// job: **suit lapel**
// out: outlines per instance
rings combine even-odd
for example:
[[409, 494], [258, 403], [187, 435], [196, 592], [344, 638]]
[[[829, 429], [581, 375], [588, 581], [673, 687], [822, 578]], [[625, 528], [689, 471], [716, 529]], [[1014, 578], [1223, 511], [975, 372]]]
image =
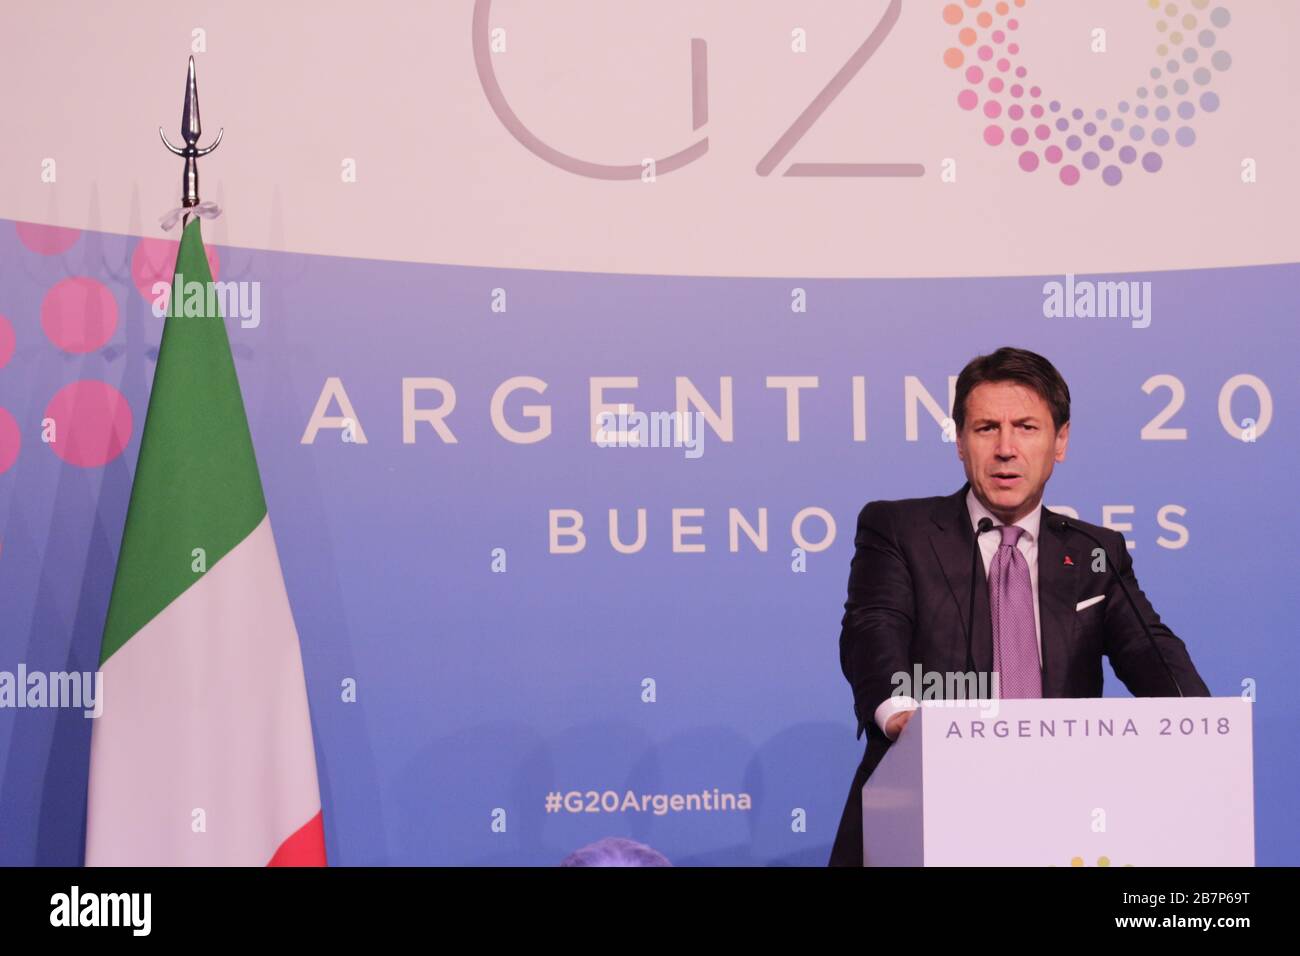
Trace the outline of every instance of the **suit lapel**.
[[[954, 636], [959, 646], [954, 658], [964, 670], [966, 657], [966, 631], [970, 609], [972, 558], [974, 546], [974, 535], [965, 499], [969, 485], [941, 501], [932, 514], [931, 544], [944, 574], [961, 623], [961, 629]], [[982, 559], [974, 560], [975, 570], [975, 592], [973, 642], [973, 657], [977, 673], [991, 671], [993, 659], [992, 630], [987, 581]]]
[[1068, 674], [1068, 650], [1073, 640], [1077, 617], [1074, 606], [1075, 598], [1080, 589], [1080, 575], [1088, 573], [1088, 566], [1081, 553], [1075, 553], [1066, 547], [1063, 531], [1056, 529], [1053, 519], [1060, 517], [1043, 507], [1039, 532], [1038, 563], [1038, 586], [1043, 665], [1043, 697], [1066, 697]]

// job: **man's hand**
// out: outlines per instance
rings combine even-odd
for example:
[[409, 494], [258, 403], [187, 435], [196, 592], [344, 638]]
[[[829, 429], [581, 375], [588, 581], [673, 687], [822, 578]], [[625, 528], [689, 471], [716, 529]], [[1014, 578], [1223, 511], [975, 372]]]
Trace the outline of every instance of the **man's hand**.
[[891, 741], [896, 740], [915, 712], [914, 710], [908, 710], [899, 712], [890, 717], [886, 722], [885, 731], [886, 735]]

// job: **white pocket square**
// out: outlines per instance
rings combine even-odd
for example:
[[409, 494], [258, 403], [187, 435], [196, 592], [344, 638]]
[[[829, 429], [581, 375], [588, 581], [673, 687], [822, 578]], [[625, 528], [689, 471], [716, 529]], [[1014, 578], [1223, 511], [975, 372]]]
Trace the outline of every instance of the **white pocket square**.
[[1105, 595], [1103, 594], [1085, 600], [1080, 602], [1076, 605], [1076, 611], [1080, 611], [1095, 604], [1104, 600]]

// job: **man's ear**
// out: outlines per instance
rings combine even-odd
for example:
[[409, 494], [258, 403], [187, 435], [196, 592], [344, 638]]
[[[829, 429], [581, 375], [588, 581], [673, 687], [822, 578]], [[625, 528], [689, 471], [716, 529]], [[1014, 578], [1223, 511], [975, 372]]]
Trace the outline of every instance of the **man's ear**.
[[1054, 460], [1059, 463], [1065, 459], [1069, 436], [1070, 423], [1066, 422], [1057, 432], [1055, 440], [1055, 451]]

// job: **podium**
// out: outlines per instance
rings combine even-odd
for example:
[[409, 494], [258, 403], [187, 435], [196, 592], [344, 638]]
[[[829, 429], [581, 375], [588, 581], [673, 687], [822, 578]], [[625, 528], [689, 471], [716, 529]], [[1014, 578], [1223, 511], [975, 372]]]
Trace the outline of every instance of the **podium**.
[[1252, 703], [1239, 697], [1217, 698], [1119, 698], [924, 702], [862, 788], [864, 863], [868, 866], [1254, 866]]

